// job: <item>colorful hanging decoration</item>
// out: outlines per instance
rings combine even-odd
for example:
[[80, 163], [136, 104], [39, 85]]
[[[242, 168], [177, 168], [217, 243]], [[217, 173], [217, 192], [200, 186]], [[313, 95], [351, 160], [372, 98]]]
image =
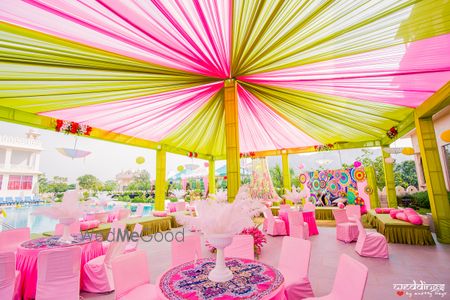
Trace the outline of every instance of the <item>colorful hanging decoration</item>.
[[367, 185], [364, 189], [365, 193], [369, 195], [371, 195], [373, 192], [373, 188], [371, 186]]
[[358, 195], [354, 201], [354, 203], [355, 205], [364, 206], [365, 204], [364, 200], [360, 197]]
[[326, 144], [322, 145], [315, 145], [314, 147], [315, 151], [321, 152], [322, 151], [329, 151], [333, 150], [334, 146], [333, 144]]
[[355, 161], [354, 163], [354, 167], [357, 168], [361, 166], [363, 164], [359, 161]]
[[61, 154], [65, 156], [69, 157], [73, 159], [79, 158], [83, 158], [91, 154], [91, 152], [90, 151], [80, 150], [72, 148], [56, 148], [57, 151]]
[[339, 186], [338, 182], [334, 179], [330, 180], [329, 180], [327, 184], [327, 188], [333, 195], [337, 195], [339, 191]]
[[253, 158], [257, 155], [256, 154], [255, 152], [247, 152], [243, 153], [240, 153], [240, 157], [243, 158]]
[[193, 158], [197, 158], [198, 157], [198, 153], [196, 152], [188, 152], [188, 157]]
[[445, 131], [441, 133], [440, 138], [445, 142], [446, 142], [450, 143], [450, 128], [449, 130], [445, 130]]
[[354, 180], [360, 182], [364, 181], [366, 178], [366, 174], [363, 168], [353, 168], [351, 171], [351, 175]]
[[66, 134], [70, 134], [83, 135], [89, 136], [91, 134], [92, 128], [91, 126], [74, 122], [57, 119], [56, 122], [55, 130], [58, 132], [62, 132]]
[[393, 139], [398, 135], [398, 131], [397, 127], [393, 127], [389, 129], [386, 133], [389, 138]]
[[140, 156], [136, 158], [136, 163], [139, 165], [143, 164], [145, 162], [145, 158], [141, 156]]
[[309, 177], [307, 173], [303, 173], [299, 175], [299, 179], [300, 183], [304, 184], [308, 181]]
[[179, 165], [177, 168], [177, 171], [182, 172], [184, 170], [184, 166], [183, 165]]
[[401, 153], [405, 155], [413, 155], [414, 153], [414, 149], [411, 147], [407, 147], [403, 148], [403, 149]]
[[342, 186], [346, 186], [350, 185], [350, 180], [351, 180], [350, 176], [349, 171], [345, 170], [342, 170], [340, 176], [339, 181]]

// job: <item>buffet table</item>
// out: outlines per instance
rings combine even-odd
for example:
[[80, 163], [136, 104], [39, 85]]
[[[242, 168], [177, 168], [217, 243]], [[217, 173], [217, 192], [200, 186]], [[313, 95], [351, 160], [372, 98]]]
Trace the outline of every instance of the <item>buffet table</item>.
[[280, 271], [266, 264], [253, 260], [237, 258], [226, 258], [226, 264], [232, 271], [234, 276], [231, 280], [221, 283], [213, 282], [208, 279], [208, 275], [215, 264], [215, 259], [210, 258], [193, 261], [174, 267], [163, 274], [160, 278], [158, 283], [159, 289], [159, 299], [182, 299], [201, 300], [206, 299], [210, 300], [217, 299], [284, 299], [284, 278]]

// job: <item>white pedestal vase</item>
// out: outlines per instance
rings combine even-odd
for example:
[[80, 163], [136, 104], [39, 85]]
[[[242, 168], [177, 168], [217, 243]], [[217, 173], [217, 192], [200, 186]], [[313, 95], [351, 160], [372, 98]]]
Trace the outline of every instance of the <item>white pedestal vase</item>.
[[70, 225], [76, 221], [76, 219], [74, 218], [60, 218], [59, 220], [60, 224], [63, 224], [63, 234], [59, 240], [58, 241], [62, 243], [66, 243], [71, 244], [74, 239], [71, 235], [70, 232]]
[[210, 271], [208, 277], [211, 281], [218, 282], [225, 282], [232, 279], [233, 275], [230, 269], [225, 265], [224, 248], [230, 245], [233, 239], [233, 235], [229, 234], [215, 234], [213, 235], [208, 235], [207, 240], [212, 246], [216, 248], [216, 263], [214, 269]]

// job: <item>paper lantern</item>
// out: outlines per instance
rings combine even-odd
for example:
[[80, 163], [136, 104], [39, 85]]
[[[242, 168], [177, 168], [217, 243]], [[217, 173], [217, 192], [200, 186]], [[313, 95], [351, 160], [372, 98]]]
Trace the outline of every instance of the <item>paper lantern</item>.
[[393, 157], [388, 157], [384, 159], [386, 160], [385, 161], [387, 164], [391, 164], [395, 162], [395, 159], [391, 158]]
[[306, 166], [302, 163], [300, 163], [298, 167], [300, 170], [304, 168]]
[[361, 166], [361, 162], [359, 161], [355, 161], [354, 163], [354, 167], [357, 168]]
[[442, 132], [440, 136], [443, 141], [448, 142], [450, 143], [450, 129], [448, 130], [447, 130], [443, 132]]
[[184, 166], [181, 165], [177, 167], [177, 170], [180, 172], [184, 170]]
[[414, 149], [410, 147], [407, 147], [402, 150], [402, 154], [407, 155], [413, 155], [414, 153]]
[[136, 158], [136, 163], [139, 164], [143, 164], [145, 162], [145, 158], [141, 156], [140, 156]]

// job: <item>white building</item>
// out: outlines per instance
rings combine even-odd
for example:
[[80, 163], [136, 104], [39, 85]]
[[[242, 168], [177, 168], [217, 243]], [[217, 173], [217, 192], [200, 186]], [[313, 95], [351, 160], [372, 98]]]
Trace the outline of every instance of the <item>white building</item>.
[[41, 142], [39, 139], [39, 134], [32, 130], [30, 130], [25, 137], [15, 137], [4, 135], [0, 135], [0, 197], [24, 197], [33, 195], [38, 193], [38, 182], [39, 168], [40, 152], [43, 150]]

